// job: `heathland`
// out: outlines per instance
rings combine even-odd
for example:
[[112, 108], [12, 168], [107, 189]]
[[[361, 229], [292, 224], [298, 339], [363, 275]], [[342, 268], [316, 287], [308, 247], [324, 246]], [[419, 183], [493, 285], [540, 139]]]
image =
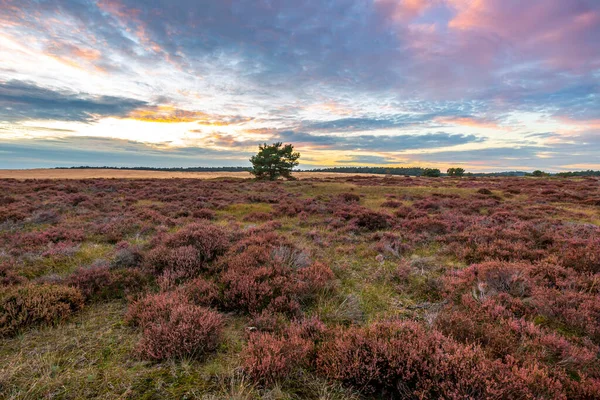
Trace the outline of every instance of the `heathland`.
[[143, 171], [110, 171], [108, 176], [95, 170], [47, 170], [39, 174], [24, 171], [4, 173], [0, 182], [0, 399], [60, 398], [203, 399], [345, 399], [349, 398], [448, 399], [600, 399], [600, 180], [596, 178], [519, 177], [433, 178], [299, 174], [299, 181], [255, 182], [242, 173], [211, 179], [198, 179], [190, 173]]

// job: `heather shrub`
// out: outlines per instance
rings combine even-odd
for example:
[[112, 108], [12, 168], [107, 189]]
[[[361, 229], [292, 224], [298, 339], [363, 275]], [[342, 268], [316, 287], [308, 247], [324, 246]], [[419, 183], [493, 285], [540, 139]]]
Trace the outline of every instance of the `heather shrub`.
[[398, 208], [404, 205], [400, 202], [395, 200], [387, 200], [381, 204], [381, 207], [392, 208]]
[[[516, 374], [517, 369], [511, 369], [499, 363], [489, 361], [478, 348], [460, 344], [434, 330], [428, 330], [413, 321], [392, 321], [388, 322], [378, 322], [366, 327], [353, 327], [346, 329], [337, 329], [330, 340], [319, 346], [316, 364], [317, 372], [331, 379], [339, 380], [366, 393], [392, 398], [534, 398], [540, 395], [561, 398], [560, 385], [548, 377], [542, 383], [525, 381]], [[536, 394], [534, 384], [541, 386], [541, 392]]]
[[198, 277], [186, 283], [177, 289], [193, 304], [204, 306], [218, 306], [220, 293], [218, 286], [213, 282], [201, 277]]
[[600, 273], [600, 229], [596, 229], [589, 237], [577, 237], [566, 239], [555, 245], [555, 250], [561, 264], [574, 270], [580, 272]]
[[109, 294], [109, 289], [112, 279], [112, 275], [108, 266], [104, 265], [99, 265], [86, 268], [78, 268], [67, 280], [69, 285], [77, 288], [83, 295], [87, 299], [91, 299], [96, 296], [103, 297]]
[[200, 358], [209, 352], [214, 351], [220, 342], [224, 321], [223, 316], [217, 312], [191, 303], [181, 293], [168, 292], [148, 296], [133, 303], [127, 313], [126, 319], [129, 323], [142, 329], [142, 337], [137, 347], [137, 351], [142, 357], [154, 360], [176, 359], [188, 357], [195, 358]]
[[215, 212], [210, 209], [204, 208], [200, 208], [202, 209], [194, 210], [191, 215], [195, 218], [199, 219], [212, 220], [215, 218]]
[[166, 273], [172, 275], [174, 279], [181, 279], [190, 278], [196, 276], [200, 271], [204, 269], [204, 264], [197, 249], [191, 246], [185, 246], [173, 248], [169, 248], [164, 246], [159, 246], [148, 252], [144, 260], [144, 268], [154, 275], [160, 275]]
[[220, 278], [220, 282], [223, 286], [223, 303], [224, 307], [232, 310], [259, 313], [263, 310], [268, 309], [273, 312], [280, 312], [293, 315], [300, 311], [300, 302], [308, 299], [320, 290], [325, 289], [333, 277], [331, 270], [326, 266], [320, 263], [314, 263], [307, 267], [303, 267], [305, 262], [303, 257], [299, 259], [297, 253], [289, 249], [282, 251], [281, 244], [276, 247], [264, 244], [256, 245], [246, 242], [240, 252], [230, 254], [222, 260], [225, 269]]
[[27, 282], [27, 278], [24, 277], [18, 274], [13, 264], [9, 262], [0, 262], [0, 287], [18, 285]]
[[308, 266], [300, 269], [299, 269], [297, 274], [300, 281], [305, 283], [306, 287], [306, 294], [314, 294], [325, 289], [332, 288], [333, 280], [335, 276], [330, 267], [320, 262], [315, 262]]
[[254, 211], [256, 212], [251, 212], [244, 216], [243, 220], [247, 222], [263, 222], [270, 221], [273, 217], [272, 215], [266, 212], [258, 212]]
[[293, 322], [280, 333], [257, 332], [250, 335], [248, 342], [242, 353], [242, 366], [245, 373], [255, 382], [268, 385], [289, 377], [300, 368], [309, 366], [313, 362], [315, 344], [325, 332], [325, 327], [318, 319], [311, 319]]
[[168, 319], [149, 324], [143, 331], [143, 336], [137, 347], [138, 352], [144, 357], [155, 360], [160, 360], [185, 357], [198, 358], [203, 356], [207, 353], [215, 350], [219, 343], [223, 324], [223, 317], [216, 312], [208, 309], [183, 303], [175, 305], [170, 311]]
[[123, 298], [128, 295], [140, 292], [145, 288], [148, 283], [148, 277], [141, 271], [137, 269], [126, 269], [112, 270], [106, 265], [98, 265], [85, 268], [80, 268], [67, 278], [67, 284], [78, 289], [88, 301], [97, 300], [103, 300], [117, 298]]
[[170, 248], [174, 248], [190, 246], [197, 250], [200, 261], [205, 262], [213, 261], [218, 256], [224, 254], [229, 246], [229, 232], [223, 227], [207, 222], [195, 223], [188, 225], [167, 238], [165, 245]]
[[389, 215], [382, 213], [373, 211], [365, 207], [357, 205], [346, 205], [335, 211], [334, 215], [343, 219], [344, 220], [349, 222], [351, 229], [370, 231], [380, 230], [389, 227], [391, 218]]
[[67, 286], [44, 284], [40, 285], [32, 284], [1, 289], [0, 294], [0, 337], [11, 336], [26, 327], [36, 324], [54, 324], [66, 318], [83, 307], [83, 297], [79, 290]]
[[348, 203], [359, 202], [360, 200], [360, 196], [354, 193], [350, 193], [346, 192], [347, 193], [342, 193], [338, 195], [338, 199], [343, 202]]
[[5, 206], [16, 202], [18, 201], [14, 198], [10, 196], [0, 195], [0, 206]]
[[258, 331], [261, 332], [271, 332], [280, 331], [282, 328], [288, 321], [285, 315], [278, 313], [273, 313], [268, 310], [264, 310], [259, 313], [255, 313], [251, 315], [251, 319], [249, 323], [248, 330], [252, 332]]
[[365, 211], [365, 212], [358, 214], [353, 221], [358, 227], [369, 231], [379, 230], [387, 228], [389, 225], [389, 217], [388, 215], [371, 211]]
[[527, 275], [532, 268], [531, 264], [522, 263], [485, 262], [487, 263], [475, 264], [457, 273], [447, 280], [453, 291], [471, 289], [475, 296], [480, 299], [500, 293], [507, 293], [514, 297], [528, 297], [531, 293], [532, 287], [532, 283]]

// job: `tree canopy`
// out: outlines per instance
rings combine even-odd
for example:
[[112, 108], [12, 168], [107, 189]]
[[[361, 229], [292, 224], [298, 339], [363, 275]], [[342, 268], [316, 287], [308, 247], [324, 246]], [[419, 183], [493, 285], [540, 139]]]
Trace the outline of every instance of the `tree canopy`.
[[449, 168], [447, 171], [447, 175], [450, 176], [454, 177], [455, 176], [457, 177], [461, 177], [465, 174], [465, 170], [463, 168], [457, 167], [455, 168]]
[[439, 169], [435, 168], [425, 168], [422, 173], [422, 176], [427, 177], [439, 177], [441, 176], [441, 172]]
[[251, 172], [257, 179], [266, 180], [277, 180], [280, 176], [288, 179], [292, 179], [291, 173], [293, 168], [299, 164], [297, 160], [301, 157], [299, 152], [294, 152], [293, 145], [289, 144], [283, 145], [280, 141], [270, 145], [266, 144], [260, 145], [258, 153], [250, 158], [253, 167]]

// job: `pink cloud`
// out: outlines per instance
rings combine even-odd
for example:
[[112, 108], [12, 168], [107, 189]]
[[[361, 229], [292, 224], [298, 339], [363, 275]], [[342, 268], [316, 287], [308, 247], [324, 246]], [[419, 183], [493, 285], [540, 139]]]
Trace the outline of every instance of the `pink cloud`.
[[375, 5], [378, 9], [380, 13], [390, 20], [404, 22], [409, 21], [420, 15], [428, 8], [438, 2], [434, 0], [383, 0], [375, 0]]
[[[600, 8], [598, 3], [584, 0], [534, 0], [530, 1], [500, 0], [445, 0], [455, 13], [454, 17], [449, 21], [448, 26], [452, 31], [462, 36], [466, 43], [472, 43], [475, 37], [487, 37], [491, 42], [500, 44], [508, 54], [526, 60], [540, 60], [550, 67], [580, 71], [585, 71], [600, 66]], [[470, 56], [476, 58], [480, 48], [476, 47]]]

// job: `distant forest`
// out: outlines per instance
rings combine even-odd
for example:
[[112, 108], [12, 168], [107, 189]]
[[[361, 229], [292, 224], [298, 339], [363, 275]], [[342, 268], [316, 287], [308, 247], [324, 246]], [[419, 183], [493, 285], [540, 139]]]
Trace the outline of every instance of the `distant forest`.
[[[417, 167], [334, 167], [305, 170], [295, 170], [299, 172], [316, 172], [339, 173], [362, 173], [392, 175], [421, 176], [425, 168]], [[104, 169], [127, 170], [163, 171], [170, 172], [239, 172], [250, 171], [252, 167], [185, 167], [187, 168], [179, 167], [166, 168], [156, 167], [114, 167], [106, 166], [100, 167], [82, 166], [76, 167], [58, 167], [55, 169]], [[600, 176], [600, 171], [587, 170], [585, 171], [574, 171], [555, 173], [543, 173], [547, 175], [565, 177], [590, 176]], [[465, 173], [465, 176], [530, 176], [531, 173], [523, 171], [506, 171], [504, 172], [482, 173]], [[442, 175], [445, 175], [442, 170]]]
[[56, 169], [102, 169], [125, 170], [134, 170], [155, 171], [178, 172], [239, 172], [250, 171], [251, 167], [179, 167], [170, 167], [166, 168], [156, 167], [119, 167], [103, 166], [99, 167], [89, 166], [78, 166], [76, 167], [56, 167]]

